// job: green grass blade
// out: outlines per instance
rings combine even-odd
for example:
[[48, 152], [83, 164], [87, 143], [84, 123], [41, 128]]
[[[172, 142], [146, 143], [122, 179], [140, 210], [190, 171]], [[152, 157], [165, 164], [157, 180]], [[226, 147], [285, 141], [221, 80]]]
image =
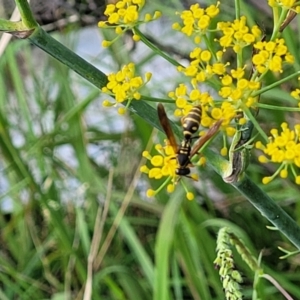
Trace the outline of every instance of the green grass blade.
[[169, 262], [172, 251], [173, 252], [172, 248], [174, 236], [175, 229], [178, 220], [180, 207], [182, 202], [185, 198], [181, 192], [174, 194], [166, 206], [162, 217], [156, 243], [155, 252], [156, 261], [155, 262], [155, 270], [154, 293], [154, 300], [165, 300], [172, 299], [169, 292], [170, 285], [169, 278]]

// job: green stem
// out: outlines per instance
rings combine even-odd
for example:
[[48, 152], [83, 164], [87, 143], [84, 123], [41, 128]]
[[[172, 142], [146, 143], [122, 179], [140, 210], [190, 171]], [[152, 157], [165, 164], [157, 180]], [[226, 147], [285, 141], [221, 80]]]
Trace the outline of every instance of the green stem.
[[288, 11], [288, 9], [282, 9], [281, 14], [280, 12], [280, 16], [276, 23], [274, 23], [274, 27], [271, 39], [270, 40], [270, 41], [274, 41], [278, 36], [279, 30], [281, 26], [281, 25], [285, 19], [287, 15]]
[[217, 60], [216, 51], [214, 51], [210, 41], [207, 36], [208, 35], [203, 35], [202, 37], [208, 49], [211, 53], [213, 56], [215, 60]]
[[18, 31], [22, 31], [27, 30], [26, 26], [25, 28], [22, 21], [14, 22], [8, 20], [2, 19], [0, 19], [0, 31], [11, 32]]
[[265, 141], [267, 144], [269, 141], [268, 137], [259, 124], [256, 119], [251, 112], [248, 107], [244, 106], [243, 109], [244, 112], [248, 118], [253, 124], [254, 126], [257, 130], [261, 136]]
[[153, 51], [165, 59], [173, 65], [177, 67], [180, 66], [184, 67], [183, 66], [175, 60], [166, 54], [148, 40], [140, 30], [136, 27], [132, 29], [134, 33], [135, 34], [139, 36], [141, 41], [146, 45]]
[[22, 21], [26, 29], [31, 29], [39, 26], [34, 17], [31, 10], [28, 2], [26, 1], [28, 0], [15, 0], [16, 6], [17, 6], [21, 16]]
[[[235, 188], [249, 200], [249, 202], [281, 232], [300, 250], [300, 228], [296, 222], [279, 206], [263, 191], [253, 182], [246, 176], [242, 180], [231, 185]], [[208, 161], [212, 166], [216, 172], [222, 175], [225, 169], [228, 168], [228, 162], [217, 155], [209, 149], [205, 149], [204, 154]]]
[[294, 107], [289, 107], [273, 105], [265, 104], [261, 103], [257, 103], [257, 107], [271, 110], [274, 110], [288, 112], [286, 111], [295, 112], [300, 112], [300, 108]]
[[274, 83], [267, 86], [253, 93], [252, 96], [255, 97], [259, 95], [280, 85], [285, 82], [289, 81], [291, 79], [300, 75], [300, 71], [298, 71], [282, 79], [275, 82]]
[[57, 41], [48, 34], [40, 27], [39, 27], [34, 30], [33, 34], [30, 35], [29, 39], [32, 43], [46, 52], [68, 67], [73, 70], [81, 76], [100, 89], [106, 85], [107, 81], [106, 75], [98, 69], [86, 61], [69, 49]]
[[237, 54], [237, 67], [240, 68], [242, 67], [243, 59], [243, 49], [240, 49]]
[[239, 19], [240, 17], [240, 0], [235, 0], [235, 13], [236, 19]]
[[151, 96], [142, 95], [142, 100], [145, 101], [157, 103], [167, 103], [172, 104], [174, 105], [175, 103], [173, 99], [160, 98], [156, 98]]

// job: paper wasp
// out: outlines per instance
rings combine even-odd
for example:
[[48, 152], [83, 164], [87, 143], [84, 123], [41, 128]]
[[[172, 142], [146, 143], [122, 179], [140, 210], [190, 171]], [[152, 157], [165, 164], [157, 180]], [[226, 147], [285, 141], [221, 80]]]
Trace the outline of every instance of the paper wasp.
[[[191, 148], [192, 134], [198, 130], [200, 123], [200, 116], [197, 128], [193, 125], [196, 123], [196, 119], [192, 119], [192, 114], [189, 118], [189, 114], [183, 121], [183, 124], [188, 124], [184, 128], [184, 139], [178, 147], [174, 134], [167, 116], [163, 104], [159, 103], [157, 108], [159, 120], [162, 127], [168, 139], [171, 146], [176, 154], [176, 158], [179, 166], [176, 170], [176, 175], [183, 176], [188, 176], [190, 173], [190, 168], [192, 165], [191, 160], [194, 155], [198, 153], [202, 146], [216, 134], [221, 125], [222, 120], [217, 121], [206, 133], [206, 134], [198, 139], [195, 143], [192, 149], [192, 146]], [[199, 106], [197, 110], [199, 113]], [[196, 111], [194, 109], [193, 113]], [[200, 110], [201, 113], [201, 107]]]

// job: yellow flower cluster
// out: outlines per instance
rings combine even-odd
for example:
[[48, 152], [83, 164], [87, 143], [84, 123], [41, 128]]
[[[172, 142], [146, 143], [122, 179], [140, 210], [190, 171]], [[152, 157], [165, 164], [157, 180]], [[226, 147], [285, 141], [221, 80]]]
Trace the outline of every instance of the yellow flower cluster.
[[280, 165], [276, 172], [270, 177], [263, 177], [263, 183], [266, 184], [272, 180], [279, 174], [281, 178], [287, 178], [288, 174], [288, 169], [290, 169], [295, 179], [296, 184], [300, 185], [300, 175], [298, 175], [295, 166], [300, 169], [300, 124], [295, 125], [293, 130], [289, 129], [287, 123], [282, 123], [281, 126], [282, 131], [279, 135], [278, 129], [272, 129], [271, 132], [272, 137], [269, 138], [269, 143], [265, 146], [260, 142], [256, 142], [256, 147], [264, 152], [265, 155], [261, 155], [258, 160], [262, 163], [270, 162], [279, 163]]
[[[183, 72], [186, 76], [192, 77], [191, 84], [195, 87], [197, 86], [198, 82], [203, 82], [212, 79], [219, 81], [221, 86], [219, 94], [224, 100], [232, 103], [237, 111], [244, 105], [248, 107], [255, 106], [257, 99], [251, 96], [253, 92], [257, 91], [261, 86], [259, 81], [245, 79], [246, 74], [244, 68], [240, 68], [227, 70], [228, 63], [225, 64], [220, 61], [210, 64], [209, 65], [208, 60], [204, 60], [203, 57], [211, 59], [212, 55], [208, 55], [209, 51], [207, 50], [202, 51], [199, 47], [192, 51], [190, 55], [193, 59], [188, 67], [184, 68], [180, 67], [179, 70]], [[211, 96], [206, 94], [205, 92], [204, 97], [199, 98], [200, 94], [202, 95], [196, 87], [190, 96], [191, 101], [197, 100], [202, 104], [207, 104], [209, 98], [209, 104], [213, 103]], [[221, 58], [221, 53], [218, 53], [219, 58]], [[179, 102], [177, 98], [175, 103]], [[180, 104], [184, 104], [181, 100]]]
[[[158, 193], [166, 186], [169, 193], [173, 192], [177, 183], [180, 179], [180, 176], [176, 174], [176, 170], [178, 167], [178, 163], [174, 151], [173, 147], [166, 142], [166, 146], [164, 147], [159, 144], [155, 145], [155, 149], [159, 154], [152, 156], [148, 151], [144, 151], [143, 155], [150, 163], [152, 167], [149, 169], [145, 164], [141, 167], [140, 171], [147, 174], [150, 179], [156, 179], [158, 180], [166, 177], [164, 183], [156, 190], [150, 189], [146, 192], [148, 197], [153, 197]], [[186, 189], [186, 196], [188, 200], [194, 200], [194, 195]], [[194, 180], [198, 180], [198, 178], [195, 174], [191, 174], [191, 176]]]
[[180, 16], [184, 25], [182, 26], [178, 23], [173, 24], [173, 29], [179, 30], [188, 36], [196, 33], [198, 35], [195, 39], [195, 43], [200, 43], [201, 39], [200, 36], [206, 33], [211, 22], [211, 20], [219, 14], [219, 9], [220, 1], [215, 5], [211, 5], [205, 9], [201, 8], [198, 3], [190, 6], [190, 10], [186, 10], [182, 12]]
[[180, 117], [187, 115], [194, 105], [203, 105], [212, 104], [213, 100], [209, 93], [207, 92], [202, 93], [199, 89], [193, 89], [189, 94], [188, 92], [188, 88], [186, 84], [180, 84], [175, 90], [175, 92], [171, 92], [167, 95], [174, 100], [177, 107], [177, 108], [174, 113], [175, 116]]
[[232, 22], [218, 22], [217, 28], [222, 31], [223, 35], [219, 41], [220, 45], [224, 48], [233, 48], [234, 52], [238, 53], [245, 47], [249, 45], [254, 43], [261, 35], [261, 31], [257, 25], [253, 26], [250, 30], [246, 23], [246, 17], [242, 16], [239, 20], [237, 19]]
[[[184, 73], [188, 77], [192, 77], [191, 83], [195, 87], [200, 81], [200, 83], [210, 79], [215, 75], [219, 76], [226, 74], [226, 68], [227, 64], [222, 63], [221, 60], [223, 53], [220, 51], [216, 53], [216, 57], [208, 50], [203, 50], [199, 47], [198, 47], [191, 51], [190, 56], [191, 60], [190, 65], [185, 68], [181, 67], [178, 67], [178, 70]], [[216, 60], [213, 63], [212, 60]], [[217, 57], [217, 60], [214, 59]]]
[[175, 100], [177, 108], [173, 114], [178, 117], [183, 117], [187, 116], [191, 109], [195, 106], [200, 105], [202, 109], [201, 125], [207, 128], [217, 121], [223, 118], [222, 127], [230, 137], [235, 133], [235, 129], [229, 126], [231, 120], [236, 116], [236, 109], [228, 102], [223, 102], [220, 107], [215, 107], [214, 100], [208, 92], [203, 92], [199, 89], [193, 89], [188, 94], [188, 87], [184, 84], [180, 84], [176, 89], [168, 94], [171, 99]]
[[[104, 15], [108, 17], [107, 21], [100, 21], [97, 25], [101, 28], [110, 28], [114, 27], [115, 31], [118, 36], [112, 41], [108, 41], [104, 40], [102, 43], [102, 47], [107, 47], [111, 45], [114, 41], [126, 31], [133, 28], [137, 25], [141, 23], [145, 23], [150, 22], [157, 19], [161, 16], [161, 12], [157, 11], [152, 15], [148, 13], [144, 15], [144, 19], [140, 21], [140, 12], [143, 7], [145, 3], [145, 0], [121, 0], [113, 4], [108, 4], [105, 11], [104, 10]], [[141, 38], [134, 33], [133, 38], [136, 42]]]
[[147, 158], [150, 162], [153, 167], [153, 168], [149, 169], [145, 166], [142, 167], [141, 171], [148, 174], [149, 178], [160, 179], [163, 177], [169, 177], [175, 178], [176, 174], [175, 172], [177, 167], [176, 156], [176, 155], [173, 150], [173, 148], [169, 145], [163, 148], [162, 145], [158, 144], [155, 147], [156, 151], [160, 154], [152, 156], [151, 156], [149, 152], [148, 151], [144, 151], [143, 153], [143, 157]]
[[235, 106], [236, 110], [243, 108], [243, 105], [250, 107], [255, 106], [256, 102], [256, 98], [252, 97], [252, 93], [258, 90], [261, 86], [260, 82], [246, 79], [244, 78], [245, 74], [244, 70], [240, 68], [236, 69], [237, 70], [231, 69], [231, 75], [228, 74], [222, 77], [221, 81], [222, 85], [221, 89], [219, 91], [219, 95], [223, 98], [230, 102]]
[[[196, 48], [190, 52], [191, 61], [188, 67], [178, 67], [178, 70], [184, 73], [187, 77], [191, 77], [191, 84], [193, 88], [191, 92], [187, 94], [187, 87], [182, 84], [173, 92], [169, 93], [169, 97], [175, 100], [178, 108], [175, 112], [175, 116], [185, 116], [189, 111], [193, 105], [201, 105], [206, 113], [201, 123], [203, 126], [208, 127], [213, 123], [215, 118], [206, 118], [206, 116], [212, 116], [212, 111], [217, 112], [219, 116], [224, 119], [222, 130], [226, 129], [226, 133], [231, 136], [234, 132], [232, 127], [225, 128], [240, 110], [246, 108], [255, 107], [258, 98], [251, 95], [261, 87], [260, 82], [255, 79], [245, 79], [250, 76], [245, 72], [245, 67], [239, 67], [235, 69], [229, 69], [229, 62], [223, 62], [223, 51], [218, 51], [214, 53], [207, 49]], [[250, 29], [246, 25], [246, 18], [242, 16], [240, 20], [236, 20], [232, 23], [228, 22], [222, 22], [218, 23], [218, 27], [225, 35], [220, 39], [220, 43], [223, 48], [232, 47], [240, 51], [247, 45], [255, 43], [261, 33], [257, 26], [253, 26], [249, 34]], [[213, 100], [209, 93], [201, 93], [198, 87], [199, 83], [205, 82], [210, 80], [220, 87], [218, 94], [224, 99], [217, 102]], [[239, 121], [242, 125], [246, 120], [242, 118]]]
[[257, 71], [262, 74], [267, 72], [269, 70], [273, 72], [282, 72], [282, 64], [285, 62], [290, 64], [294, 63], [294, 57], [289, 53], [286, 45], [284, 39], [277, 39], [274, 41], [260, 41], [253, 45], [257, 53], [253, 55], [252, 61]]
[[[103, 106], [107, 107], [112, 106], [125, 101], [128, 101], [126, 107], [128, 107], [130, 103], [133, 99], [138, 100], [141, 98], [139, 91], [151, 78], [152, 74], [148, 72], [145, 76], [145, 81], [139, 76], [135, 76], [135, 67], [134, 63], [130, 63], [124, 66], [121, 70], [116, 73], [111, 73], [113, 74], [108, 75], [108, 82], [106, 86], [102, 88], [102, 92], [103, 92], [112, 96], [115, 98], [116, 102], [113, 103], [108, 100], [103, 101]], [[125, 108], [119, 108], [118, 111], [121, 115], [125, 113]]]

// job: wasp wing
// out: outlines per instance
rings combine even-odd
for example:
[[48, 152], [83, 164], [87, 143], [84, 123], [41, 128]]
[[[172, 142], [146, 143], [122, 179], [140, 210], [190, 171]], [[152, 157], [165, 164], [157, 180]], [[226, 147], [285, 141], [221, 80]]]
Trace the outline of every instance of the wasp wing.
[[174, 150], [175, 153], [177, 153], [178, 149], [177, 143], [172, 129], [169, 121], [165, 111], [164, 107], [160, 102], [157, 107], [157, 110], [160, 123], [170, 143], [170, 144]]
[[190, 158], [191, 159], [204, 145], [208, 141], [217, 133], [223, 121], [223, 119], [220, 119], [209, 128], [205, 135], [198, 139], [197, 143], [196, 141], [191, 151]]

